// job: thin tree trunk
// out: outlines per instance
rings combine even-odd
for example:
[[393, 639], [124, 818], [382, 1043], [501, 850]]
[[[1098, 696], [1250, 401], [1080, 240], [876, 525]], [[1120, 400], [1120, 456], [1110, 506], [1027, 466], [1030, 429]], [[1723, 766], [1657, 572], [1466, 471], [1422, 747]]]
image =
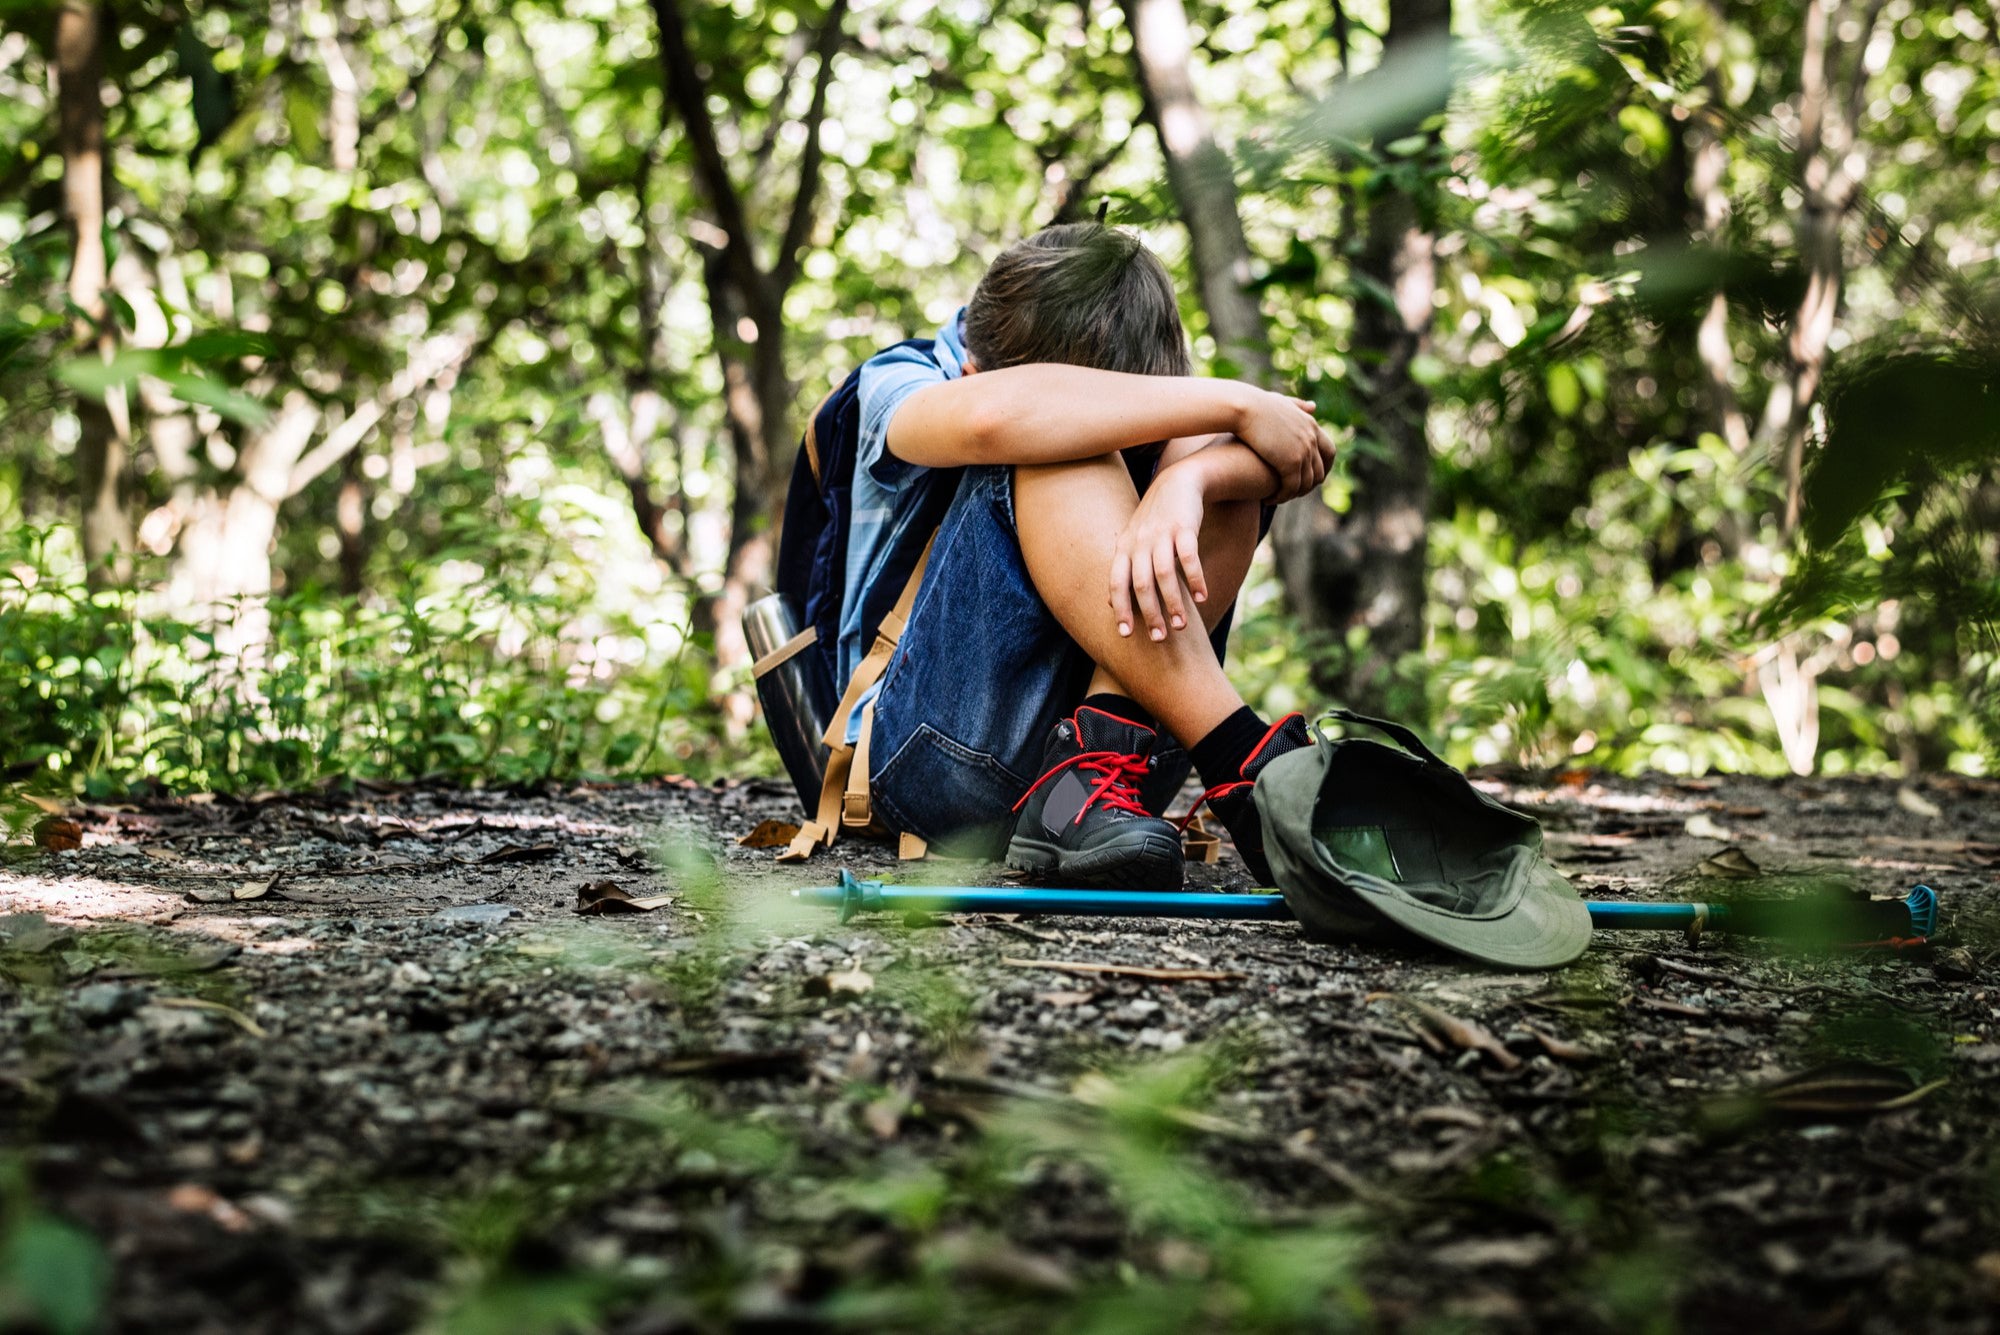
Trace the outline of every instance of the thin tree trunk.
[[[1345, 515], [1323, 511], [1278, 533], [1280, 570], [1292, 605], [1306, 628], [1343, 640], [1356, 628], [1366, 631], [1366, 647], [1334, 680], [1323, 675], [1319, 684], [1367, 708], [1387, 707], [1392, 669], [1401, 657], [1424, 647], [1427, 573], [1427, 527], [1432, 493], [1427, 421], [1431, 395], [1412, 373], [1414, 360], [1429, 347], [1436, 282], [1435, 240], [1416, 197], [1391, 190], [1367, 203], [1355, 270], [1360, 279], [1351, 350], [1359, 400], [1375, 449], [1350, 452], [1351, 502]], [[1414, 61], [1449, 59], [1450, 0], [1391, 0], [1382, 63], [1409, 78]], [[1377, 130], [1378, 143], [1414, 134], [1419, 122]]]
[[[108, 278], [104, 231], [106, 170], [102, 86], [103, 12], [88, 0], [68, 0], [57, 14], [55, 35], [64, 207], [74, 236], [68, 294], [78, 313], [76, 340], [109, 361], [116, 350], [116, 332], [104, 295]], [[121, 493], [128, 449], [122, 390], [113, 389], [102, 398], [86, 393], [78, 395], [79, 440], [77, 448], [83, 549], [92, 586], [122, 582], [129, 577], [132, 530]]]
[[[727, 667], [749, 661], [740, 617], [753, 592], [768, 584], [773, 563], [775, 522], [781, 513], [793, 440], [790, 427], [793, 389], [784, 364], [783, 305], [812, 229], [823, 161], [819, 136], [848, 0], [831, 0], [814, 41], [818, 61], [792, 203], [768, 264], [760, 264], [744, 195], [727, 168], [708, 103], [708, 85], [690, 48], [680, 0], [653, 0], [665, 95], [685, 133], [697, 189], [722, 236], [721, 243], [702, 247], [714, 347], [724, 375], [724, 413], [735, 467], [728, 552], [720, 594], [696, 608], [697, 625], [714, 633], [718, 661]], [[732, 713], [748, 722], [748, 696], [732, 701]]]
[[1231, 160], [1215, 141], [1205, 112], [1194, 92], [1189, 65], [1193, 45], [1182, 0], [1123, 0], [1142, 94], [1165, 156], [1168, 178], [1189, 236], [1193, 267], [1224, 373], [1267, 386], [1274, 380], [1264, 319], [1256, 294], [1250, 292], [1251, 256], [1238, 211]]
[[[1752, 443], [1748, 423], [1737, 396], [1732, 377], [1736, 361], [1728, 327], [1728, 297], [1722, 285], [1718, 284], [1695, 332], [1695, 350], [1706, 381], [1708, 407], [1714, 429], [1737, 456], [1747, 455]], [[1713, 249], [1715, 263], [1721, 264], [1730, 205], [1724, 182], [1729, 154], [1715, 123], [1699, 113], [1691, 121], [1687, 135], [1690, 147], [1689, 192], [1698, 217], [1694, 219], [1696, 238]]]

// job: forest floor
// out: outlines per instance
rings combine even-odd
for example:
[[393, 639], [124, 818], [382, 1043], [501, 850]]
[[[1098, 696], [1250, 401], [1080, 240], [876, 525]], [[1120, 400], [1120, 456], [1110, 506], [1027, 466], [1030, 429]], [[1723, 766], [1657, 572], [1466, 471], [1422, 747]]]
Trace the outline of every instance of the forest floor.
[[[8, 849], [0, 891], [0, 1329], [39, 1304], [45, 1325], [137, 1331], [924, 1330], [1505, 1329], [1992, 1330], [2000, 1305], [2000, 782], [1615, 778], [1485, 773], [1482, 786], [1543, 820], [1552, 854], [1588, 896], [1713, 899], [1779, 874], [1836, 873], [1881, 896], [1930, 883], [1947, 905], [1943, 941], [1927, 951], [1817, 951], [1746, 938], [1605, 932], [1572, 968], [1522, 976], [1404, 950], [1311, 944], [1289, 925], [988, 917], [837, 921], [786, 894], [849, 865], [908, 881], [999, 883], [986, 864], [903, 864], [859, 842], [796, 868], [733, 840], [792, 804], [776, 784], [589, 786], [532, 794], [404, 788], [88, 807], [72, 812], [78, 849]], [[600, 916], [575, 912], [605, 882], [663, 906]], [[1230, 855], [1190, 881], [1241, 886]]]

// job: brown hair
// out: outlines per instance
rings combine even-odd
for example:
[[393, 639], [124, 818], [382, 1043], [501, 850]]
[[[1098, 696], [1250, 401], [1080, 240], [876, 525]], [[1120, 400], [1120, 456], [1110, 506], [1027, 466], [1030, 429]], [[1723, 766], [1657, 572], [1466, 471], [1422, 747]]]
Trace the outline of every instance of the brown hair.
[[965, 317], [965, 343], [980, 370], [1034, 363], [1058, 362], [1137, 374], [1191, 375], [1191, 357], [1171, 281], [1163, 265], [1133, 233], [1095, 223], [1053, 225], [1007, 248], [992, 264], [974, 292]]

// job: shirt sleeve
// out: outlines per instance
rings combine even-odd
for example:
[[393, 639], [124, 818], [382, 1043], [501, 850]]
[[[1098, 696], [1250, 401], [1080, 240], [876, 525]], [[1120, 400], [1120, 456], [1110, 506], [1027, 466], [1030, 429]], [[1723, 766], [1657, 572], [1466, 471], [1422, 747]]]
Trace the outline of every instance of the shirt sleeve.
[[895, 348], [876, 356], [862, 366], [858, 390], [860, 420], [855, 467], [884, 488], [893, 492], [921, 466], [896, 459], [887, 449], [886, 438], [891, 419], [898, 408], [916, 391], [949, 379], [945, 370], [929, 357], [915, 348]]

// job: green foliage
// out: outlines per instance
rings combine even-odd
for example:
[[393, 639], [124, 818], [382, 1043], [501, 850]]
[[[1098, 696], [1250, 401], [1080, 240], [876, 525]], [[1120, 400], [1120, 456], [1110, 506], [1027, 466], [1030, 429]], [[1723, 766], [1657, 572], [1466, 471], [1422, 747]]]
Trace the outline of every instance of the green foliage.
[[111, 1268], [101, 1246], [90, 1234], [34, 1205], [20, 1168], [8, 1163], [0, 1173], [0, 1327], [43, 1329], [54, 1335], [83, 1335], [98, 1328]]
[[56, 559], [46, 536], [30, 532], [0, 558], [0, 732], [8, 739], [4, 777], [48, 792], [83, 786], [97, 797], [147, 784], [173, 790], [237, 791], [301, 786], [330, 778], [440, 778], [463, 783], [523, 783], [668, 769], [704, 771], [717, 762], [718, 717], [709, 688], [708, 657], [684, 628], [669, 637], [676, 650], [635, 671], [623, 667], [659, 640], [656, 629], [627, 617], [578, 618], [579, 590], [514, 565], [491, 574], [468, 569], [405, 585], [390, 603], [301, 593], [241, 607], [241, 616], [268, 617], [269, 636], [251, 649], [231, 648], [227, 630], [146, 613], [138, 595], [86, 590], [73, 563]]

